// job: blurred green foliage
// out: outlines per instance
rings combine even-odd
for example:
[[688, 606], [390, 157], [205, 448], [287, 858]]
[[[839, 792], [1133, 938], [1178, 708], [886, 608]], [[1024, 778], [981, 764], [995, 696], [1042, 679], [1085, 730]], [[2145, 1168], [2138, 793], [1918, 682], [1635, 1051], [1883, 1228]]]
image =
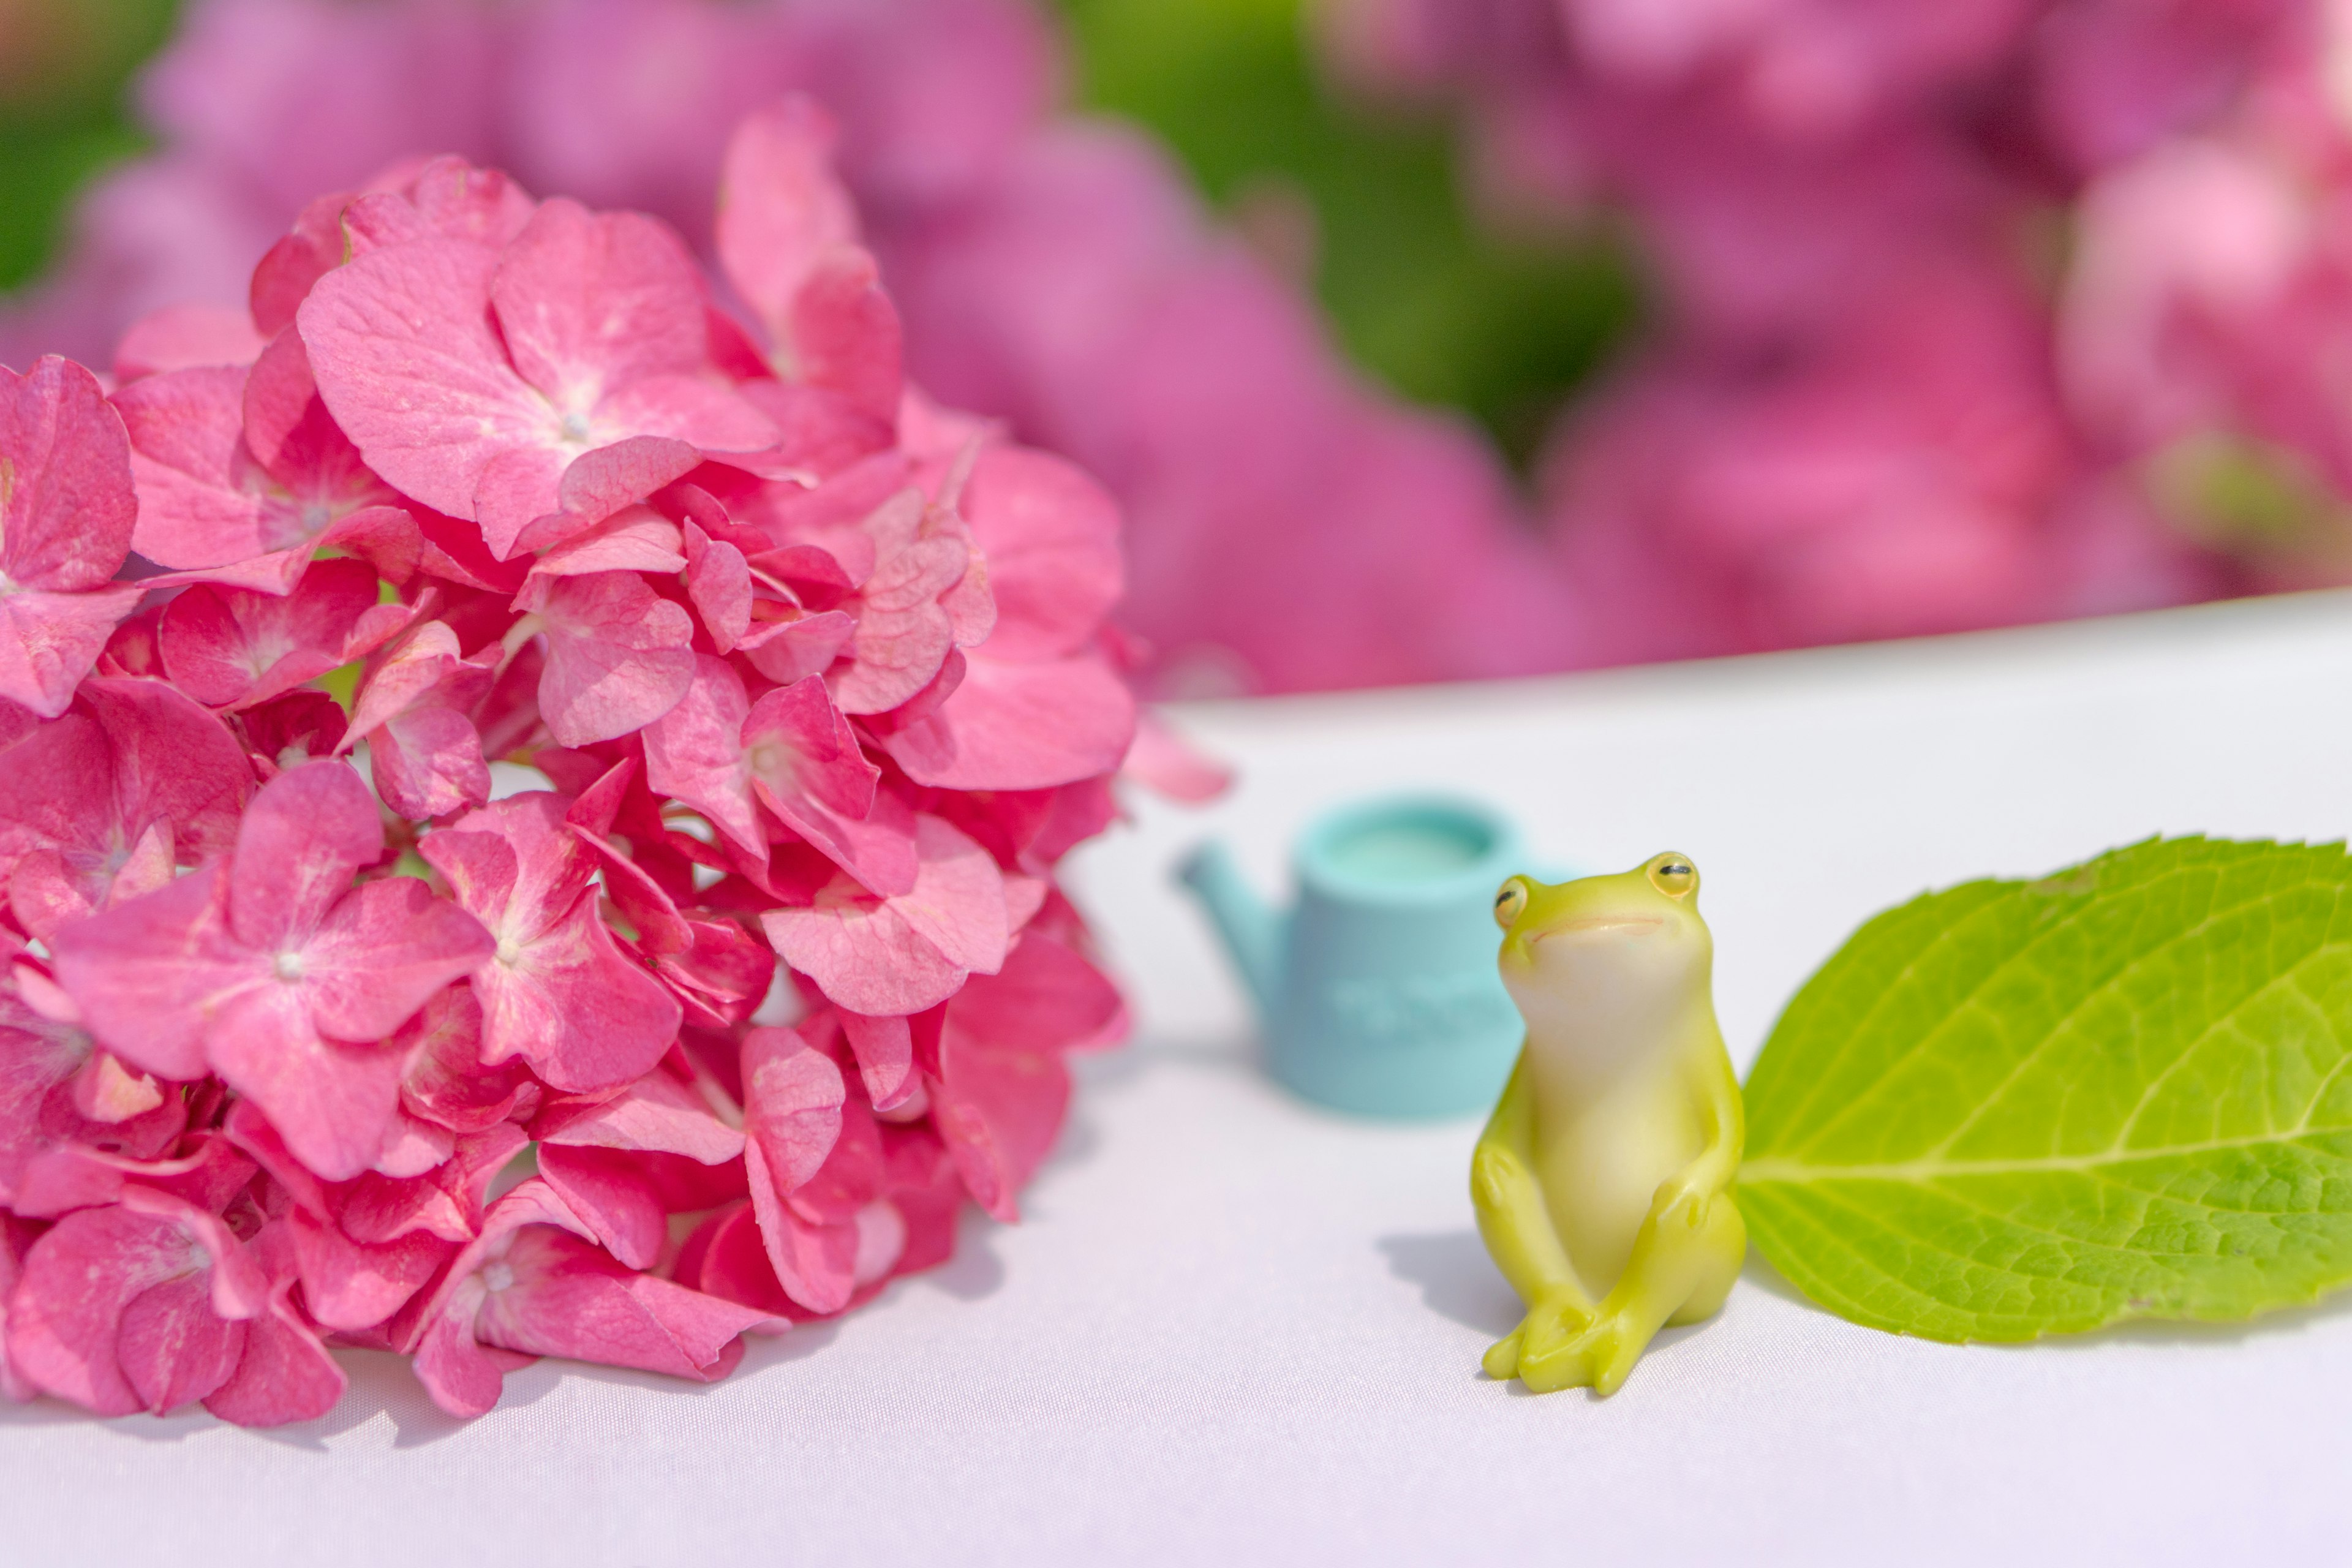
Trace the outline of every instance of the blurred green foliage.
[[1504, 238], [1477, 227], [1465, 200], [1455, 140], [1444, 121], [1342, 100], [1317, 75], [1297, 0], [1059, 0], [1075, 44], [1074, 87], [1081, 106], [1136, 119], [1166, 140], [1214, 201], [1281, 252], [1286, 230], [1296, 234], [1319, 295], [1352, 357], [1407, 398], [1470, 411], [1520, 463], [1532, 453], [1562, 400], [1627, 332], [1639, 310], [1633, 273], [1617, 249], [1596, 236]]
[[39, 272], [61, 237], [68, 199], [84, 181], [108, 164], [134, 153], [145, 143], [128, 113], [125, 87], [131, 71], [168, 36], [175, 6], [173, 0], [0, 0], [0, 289], [16, 287]]

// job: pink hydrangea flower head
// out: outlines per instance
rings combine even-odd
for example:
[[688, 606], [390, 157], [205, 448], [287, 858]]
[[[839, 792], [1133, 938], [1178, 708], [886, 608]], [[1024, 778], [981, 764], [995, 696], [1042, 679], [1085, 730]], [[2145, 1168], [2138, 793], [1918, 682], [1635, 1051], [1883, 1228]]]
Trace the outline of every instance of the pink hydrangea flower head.
[[[198, 310], [154, 316], [124, 341], [113, 402], [87, 374], [52, 362], [20, 380], [7, 521], [11, 598], [105, 596], [86, 658], [52, 664], [63, 697], [0, 706], [0, 1394], [53, 1393], [108, 1412], [204, 1405], [249, 1426], [315, 1419], [343, 1390], [326, 1341], [404, 1352], [446, 1409], [478, 1414], [513, 1364], [551, 1353], [709, 1379], [737, 1363], [741, 1335], [845, 1310], [950, 1254], [967, 1197], [1008, 1218], [1066, 1110], [1062, 1053], [1114, 1038], [1124, 1016], [1052, 882], [1059, 856], [1108, 824], [1136, 713], [1120, 675], [1133, 647], [1106, 619], [1123, 585], [1116, 504], [1080, 473], [904, 384], [898, 323], [815, 110], [791, 104], [759, 116], [736, 141], [723, 244], [756, 325], [733, 324], [676, 237], [649, 220], [549, 201], [456, 157], [412, 159], [312, 201], [253, 272], [248, 320]], [[100, 526], [58, 532], [79, 472], [101, 473]], [[557, 786], [492, 800], [498, 768], [528, 762]], [[858, 58], [875, 37], [847, 13], [815, 54]], [[781, 986], [806, 1007], [797, 1031], [751, 1025]], [[500, 1173], [528, 1149], [538, 1173], [494, 1201]], [[997, 0], [902, 0], [971, 18]], [[909, 192], [955, 163], [899, 162]]]

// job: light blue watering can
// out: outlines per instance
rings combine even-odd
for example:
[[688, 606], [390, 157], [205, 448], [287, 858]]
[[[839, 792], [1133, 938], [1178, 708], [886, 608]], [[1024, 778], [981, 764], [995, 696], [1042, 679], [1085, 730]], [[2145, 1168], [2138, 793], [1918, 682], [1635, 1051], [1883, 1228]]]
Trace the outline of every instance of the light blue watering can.
[[1278, 1079], [1304, 1097], [1342, 1110], [1384, 1117], [1442, 1117], [1486, 1109], [1497, 1100], [1523, 1037], [1522, 1021], [1496, 975], [1499, 935], [1490, 911], [1503, 879], [1527, 868], [1518, 836], [1509, 820], [1475, 801], [1412, 795], [1361, 802], [1329, 813], [1312, 825], [1295, 847], [1297, 906], [1287, 912], [1269, 907], [1246, 881], [1225, 846], [1212, 841], [1189, 856], [1178, 874], [1204, 905], [1262, 1014], [1270, 1068]]

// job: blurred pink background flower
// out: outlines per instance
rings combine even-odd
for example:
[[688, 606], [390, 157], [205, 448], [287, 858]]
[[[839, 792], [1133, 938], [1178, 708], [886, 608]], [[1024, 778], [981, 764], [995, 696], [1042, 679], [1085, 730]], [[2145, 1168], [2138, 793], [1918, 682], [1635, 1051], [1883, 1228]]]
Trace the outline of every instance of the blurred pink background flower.
[[1331, 0], [1321, 12], [1330, 58], [1363, 91], [1457, 99], [1467, 115], [1481, 191], [1497, 214], [1621, 212], [1660, 285], [1654, 341], [1562, 419], [1544, 468], [1551, 533], [1584, 616], [1585, 658], [1665, 657], [1947, 630], [2152, 605], [2340, 574], [2323, 550], [2263, 552], [2224, 526], [2185, 526], [2180, 461], [2158, 474], [2142, 459], [2189, 428], [2258, 426], [2340, 488], [2338, 416], [2282, 410], [2280, 383], [2310, 383], [2331, 308], [2305, 207], [2339, 171], [2309, 147], [2337, 142], [2334, 113], [2305, 110], [2301, 157], [2284, 164], [2231, 128], [2325, 68], [2315, 6], [2294, 0], [1981, 0], [1930, 7], [1863, 0]]

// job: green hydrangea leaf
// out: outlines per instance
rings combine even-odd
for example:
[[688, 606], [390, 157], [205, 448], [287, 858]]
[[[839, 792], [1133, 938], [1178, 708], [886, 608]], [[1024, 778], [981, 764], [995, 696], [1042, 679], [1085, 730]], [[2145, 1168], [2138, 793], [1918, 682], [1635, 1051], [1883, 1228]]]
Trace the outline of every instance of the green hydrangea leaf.
[[2343, 847], [2184, 838], [2144, 841], [2040, 881], [1979, 881], [1926, 895], [1867, 922], [1801, 990], [1776, 1026], [1746, 1086], [1749, 1134], [1738, 1199], [1757, 1247], [1812, 1300], [1857, 1323], [1942, 1340], [2021, 1341], [2144, 1316], [2226, 1321], [2309, 1300], [2352, 1279], [2352, 867]]

